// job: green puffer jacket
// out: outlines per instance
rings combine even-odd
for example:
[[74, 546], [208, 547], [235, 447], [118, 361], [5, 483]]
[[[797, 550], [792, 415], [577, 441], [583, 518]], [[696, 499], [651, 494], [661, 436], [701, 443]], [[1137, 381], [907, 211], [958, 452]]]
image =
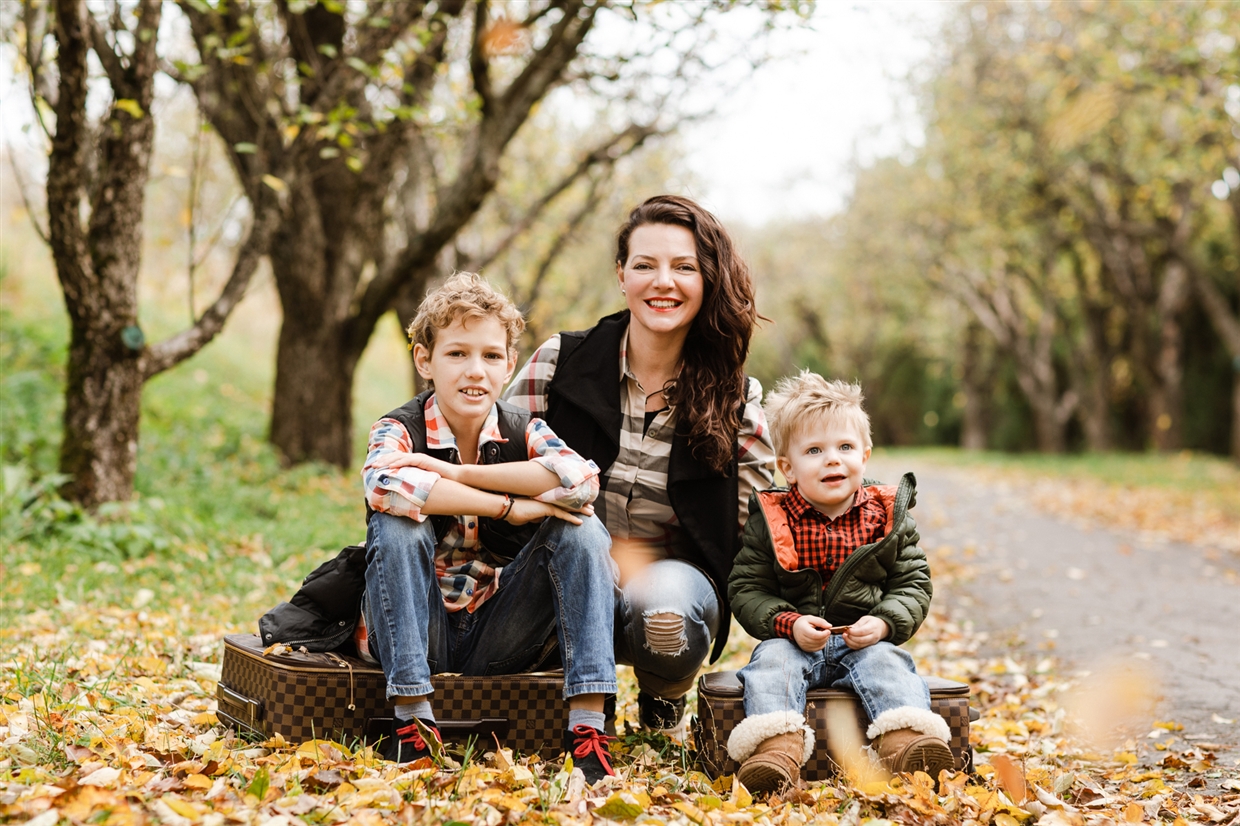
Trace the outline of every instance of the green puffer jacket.
[[899, 646], [912, 637], [926, 617], [933, 592], [927, 559], [918, 546], [919, 537], [914, 520], [907, 512], [915, 503], [915, 476], [906, 472], [897, 487], [865, 480], [865, 486], [885, 504], [888, 516], [887, 533], [880, 541], [859, 547], [843, 562], [824, 591], [820, 572], [811, 568], [797, 570], [797, 554], [781, 500], [789, 490], [775, 489], [752, 493], [742, 547], [735, 560], [727, 588], [734, 615], [750, 635], [761, 640], [774, 638], [774, 616], [785, 611], [820, 616], [833, 625], [847, 625], [868, 614], [882, 618], [892, 630], [886, 641]]

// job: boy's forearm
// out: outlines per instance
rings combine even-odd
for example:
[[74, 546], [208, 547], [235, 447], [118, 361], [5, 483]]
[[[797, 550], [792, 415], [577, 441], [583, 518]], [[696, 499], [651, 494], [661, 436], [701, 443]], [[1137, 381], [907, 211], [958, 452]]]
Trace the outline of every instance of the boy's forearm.
[[504, 508], [505, 500], [503, 494], [491, 493], [442, 477], [434, 485], [420, 512], [426, 515], [475, 515], [489, 517], [497, 517]]
[[462, 484], [483, 491], [500, 491], [521, 496], [534, 497], [560, 486], [560, 477], [542, 465], [533, 461], [524, 461], [487, 465], [482, 464], [460, 465], [457, 473], [458, 481]]

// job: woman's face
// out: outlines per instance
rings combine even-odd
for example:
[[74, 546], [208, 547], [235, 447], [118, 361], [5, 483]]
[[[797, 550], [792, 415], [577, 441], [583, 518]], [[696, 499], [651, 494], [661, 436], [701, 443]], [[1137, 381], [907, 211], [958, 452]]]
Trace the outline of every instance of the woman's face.
[[633, 230], [629, 238], [628, 260], [617, 266], [617, 274], [632, 315], [632, 322], [658, 334], [686, 334], [702, 305], [704, 282], [699, 266], [695, 238], [690, 230], [681, 226], [665, 224], [644, 224]]

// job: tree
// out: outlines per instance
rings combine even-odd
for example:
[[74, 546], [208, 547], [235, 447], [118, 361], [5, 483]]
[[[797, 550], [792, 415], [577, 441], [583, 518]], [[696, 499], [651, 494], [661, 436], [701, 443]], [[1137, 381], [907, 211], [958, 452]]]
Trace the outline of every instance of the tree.
[[[46, 187], [48, 224], [44, 237], [51, 247], [71, 327], [60, 470], [70, 477], [64, 494], [87, 506], [131, 497], [137, 454], [141, 395], [144, 383], [198, 351], [217, 334], [245, 289], [274, 227], [279, 205], [272, 196], [252, 200], [253, 224], [229, 279], [212, 305], [184, 331], [158, 344], [147, 344], [138, 320], [137, 285], [143, 230], [143, 208], [155, 128], [152, 106], [158, 62], [156, 48], [163, 6], [159, 0], [139, 0], [131, 16], [116, 4], [102, 21], [88, 10], [85, 0], [56, 0], [49, 18], [41, 4], [28, 0], [23, 7], [25, 50], [36, 111], [47, 101], [55, 113], [54, 125], [45, 128], [51, 143]], [[86, 103], [92, 80], [87, 58], [92, 49], [104, 70], [103, 84], [111, 98], [99, 123], [92, 123]], [[44, 51], [49, 36], [55, 47], [55, 82], [44, 72], [51, 63]]]
[[[654, 6], [604, 0], [541, 0], [496, 6], [489, 0], [376, 0], [347, 4], [334, 0], [233, 0], [213, 6], [201, 0], [180, 0], [199, 58], [179, 65], [179, 78], [192, 85], [205, 115], [229, 145], [234, 169], [251, 199], [271, 186], [288, 193], [290, 207], [273, 238], [270, 258], [284, 313], [278, 348], [271, 440], [289, 461], [321, 460], [343, 466], [351, 461], [351, 392], [355, 368], [378, 320], [397, 301], [420, 295], [441, 254], [478, 211], [500, 181], [505, 154], [537, 105], [558, 88], [589, 101], [603, 95], [618, 105], [598, 110], [598, 138], [565, 164], [571, 169], [591, 170], [589, 161], [627, 152], [667, 127], [666, 105], [717, 61], [712, 22], [731, 2]], [[630, 25], [624, 50], [608, 52], [589, 41], [599, 19], [610, 16], [612, 25]]]
[[952, 253], [940, 283], [966, 306], [1018, 363], [1018, 379], [1033, 410], [1043, 449], [1059, 449], [1069, 417], [1079, 417], [1090, 448], [1106, 449], [1114, 443], [1109, 422], [1120, 396], [1140, 411], [1148, 445], [1167, 451], [1183, 444], [1183, 320], [1192, 292], [1183, 250], [1199, 233], [1197, 217], [1225, 160], [1219, 147], [1234, 144], [1221, 101], [1235, 62], [1235, 42], [1222, 34], [1240, 22], [1234, 5], [1210, 4], [1159, 7], [1120, 3], [1060, 4], [1039, 10], [1022, 4], [975, 4], [961, 7], [944, 28], [945, 55], [925, 89], [929, 127], [924, 157], [944, 182], [936, 202], [927, 205], [929, 241]]

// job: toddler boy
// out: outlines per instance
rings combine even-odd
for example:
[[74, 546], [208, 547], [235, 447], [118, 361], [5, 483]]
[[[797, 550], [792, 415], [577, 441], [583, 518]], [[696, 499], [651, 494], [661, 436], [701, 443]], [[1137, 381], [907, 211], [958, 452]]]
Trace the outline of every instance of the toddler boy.
[[612, 633], [615, 590], [609, 535], [591, 508], [599, 488], [597, 467], [570, 449], [543, 421], [498, 399], [516, 364], [516, 343], [525, 323], [516, 307], [477, 275], [462, 272], [426, 296], [408, 330], [417, 371], [432, 388], [380, 419], [371, 429], [363, 475], [368, 515], [366, 589], [363, 609], [365, 646], [383, 666], [396, 718], [382, 753], [389, 761], [408, 762], [431, 754], [424, 736], [439, 737], [430, 703], [432, 674], [442, 672], [482, 675], [518, 673], [534, 666], [552, 631], [557, 634], [564, 667], [564, 696], [570, 708], [565, 747], [591, 784], [612, 772], [605, 747], [603, 702], [616, 688]]
[[765, 405], [780, 470], [791, 487], [753, 493], [743, 543], [729, 579], [729, 597], [736, 617], [748, 633], [762, 641], [738, 676], [744, 688], [745, 719], [731, 732], [728, 754], [742, 764], [737, 777], [752, 791], [771, 791], [795, 783], [814, 746], [814, 734], [803, 715], [809, 688], [830, 687], [856, 691], [870, 722], [866, 734], [883, 765], [892, 772], [927, 771], [937, 782], [940, 770], [954, 768], [947, 723], [930, 709], [929, 693], [910, 656], [898, 646], [912, 637], [926, 616], [932, 594], [929, 569], [910, 510], [914, 502], [915, 476], [906, 473], [897, 487], [864, 483], [864, 473], [871, 451], [870, 427], [858, 385], [826, 380], [810, 371], [779, 382]]

